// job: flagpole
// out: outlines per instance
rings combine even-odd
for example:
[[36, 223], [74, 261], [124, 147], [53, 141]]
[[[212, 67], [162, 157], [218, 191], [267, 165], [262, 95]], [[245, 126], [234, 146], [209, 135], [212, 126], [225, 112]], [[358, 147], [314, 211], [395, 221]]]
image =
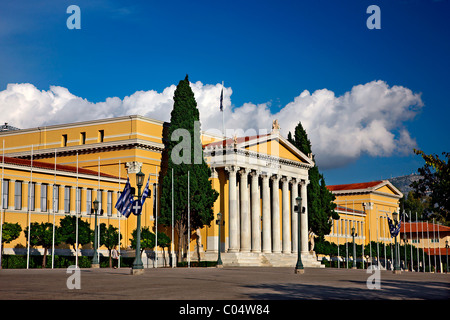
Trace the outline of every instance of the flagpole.
[[420, 272], [420, 268], [419, 263], [420, 265], [419, 250], [419, 243], [418, 226], [418, 220], [417, 211], [416, 214], [416, 230], [417, 246], [417, 272]]
[[437, 229], [438, 233], [438, 242], [439, 258], [439, 268], [441, 274], [442, 272], [442, 262], [441, 258], [440, 245], [440, 239], [439, 222], [438, 225]]
[[52, 269], [54, 269], [54, 265], [55, 247], [55, 214], [57, 209], [56, 206], [56, 199], [57, 195], [55, 195], [56, 185], [56, 165], [57, 159], [56, 161], [57, 153], [56, 148], [55, 150], [55, 154], [54, 173], [54, 178], [53, 197], [53, 219], [52, 238]]
[[413, 256], [412, 241], [413, 237], [412, 239], [412, 214], [410, 210], [410, 217], [409, 215], [410, 225], [410, 231], [411, 247], [410, 251], [411, 255], [411, 264], [413, 270]]
[[422, 251], [423, 255], [422, 253], [423, 263], [423, 271], [425, 274], [425, 263], [426, 265], [425, 256], [424, 247], [424, 243], [423, 238], [424, 240], [423, 225], [423, 218], [424, 218], [422, 214], [421, 228], [422, 238]]
[[223, 99], [223, 95], [224, 81], [222, 81], [222, 88], [221, 101], [222, 111], [221, 109], [222, 115], [222, 121], [223, 133], [224, 138], [225, 136], [225, 130], [224, 121], [224, 117], [223, 102], [222, 103]]
[[158, 180], [157, 167], [155, 164], [155, 176], [156, 180], [155, 195], [155, 207], [156, 205], [155, 216], [156, 227], [155, 230], [155, 254], [156, 268], [158, 268], [158, 204], [158, 200], [157, 196], [158, 192]]
[[76, 203], [75, 207], [76, 221], [76, 252], [75, 265], [77, 269], [78, 267], [78, 247], [79, 245], [78, 240], [79, 235], [78, 234], [78, 197], [82, 195], [80, 194], [79, 196], [78, 183], [78, 152], [77, 150], [76, 157], [76, 194], [75, 199]]
[[174, 171], [172, 167], [172, 173], [171, 180], [172, 184], [171, 188], [172, 204], [172, 233], [171, 250], [172, 264], [172, 268], [174, 268], [174, 265], [175, 261], [173, 261], [174, 255], [174, 178], [173, 180]]
[[431, 263], [430, 250], [431, 252], [430, 245], [429, 228], [429, 224], [427, 220], [427, 230], [428, 246], [428, 253], [429, 269], [430, 274], [431, 272]]
[[31, 154], [30, 173], [30, 183], [28, 189], [28, 205], [27, 209], [28, 213], [28, 230], [27, 249], [27, 269], [29, 269], [30, 248], [30, 244], [31, 226], [31, 214], [30, 210], [31, 204], [31, 194], [32, 182], [33, 162], [33, 150], [34, 146], [32, 144]]
[[[99, 202], [101, 205], [97, 213], [98, 217], [97, 226], [98, 233], [97, 231], [97, 258], [99, 262], [99, 266], [100, 264], [100, 256], [99, 252], [100, 246], [100, 226], [99, 228], [100, 222], [100, 217], [98, 214], [99, 212], [101, 216], [101, 212], [103, 204], [103, 203], [101, 196]], [[98, 201], [100, 190], [100, 157], [98, 157], [98, 190], [97, 199]]]
[[434, 261], [435, 270], [434, 272], [436, 273], [437, 266], [436, 255], [436, 247], [435, 242], [436, 244], [435, 231], [435, 220], [433, 217], [433, 245]]
[[4, 156], [5, 142], [3, 138], [2, 157], [2, 169], [1, 188], [1, 198], [0, 225], [0, 270], [2, 267], [2, 257], [3, 247], [2, 243], [3, 221], [4, 210], [3, 208], [4, 202], [3, 202], [4, 174]]
[[188, 268], [190, 268], [190, 173], [188, 170], [188, 246], [187, 250], [188, 258]]
[[[120, 270], [120, 262], [121, 254], [120, 256], [121, 251], [120, 246], [120, 242], [121, 232], [120, 234], [121, 228], [121, 215], [119, 211], [118, 212], [118, 225], [119, 229], [118, 240], [118, 254], [119, 252], [118, 261], [118, 267]], [[119, 191], [120, 191], [121, 184], [120, 186], [121, 179], [121, 160], [119, 160]]]

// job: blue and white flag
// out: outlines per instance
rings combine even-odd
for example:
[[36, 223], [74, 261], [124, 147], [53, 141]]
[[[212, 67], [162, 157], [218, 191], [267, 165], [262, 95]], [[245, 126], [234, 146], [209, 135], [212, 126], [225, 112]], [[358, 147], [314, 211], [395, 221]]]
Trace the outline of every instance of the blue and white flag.
[[131, 207], [131, 211], [135, 216], [136, 214], [136, 216], [141, 214], [142, 210], [142, 206], [140, 202], [138, 201], [140, 200], [135, 200], [134, 199], [133, 204]]
[[220, 99], [220, 111], [224, 112], [223, 111], [223, 87], [222, 89]]
[[146, 199], [149, 195], [150, 191], [149, 189], [149, 185], [150, 175], [149, 175], [147, 183], [144, 189], [143, 193], [141, 197], [141, 206], [142, 208]]
[[397, 229], [394, 225], [393, 221], [387, 216], [389, 228], [390, 233], [392, 238], [396, 237], [400, 231], [401, 225], [401, 217], [398, 223]]
[[128, 218], [131, 212], [131, 208], [134, 202], [133, 196], [131, 193], [131, 187], [129, 182], [128, 178], [125, 186], [115, 206], [116, 209], [124, 216]]

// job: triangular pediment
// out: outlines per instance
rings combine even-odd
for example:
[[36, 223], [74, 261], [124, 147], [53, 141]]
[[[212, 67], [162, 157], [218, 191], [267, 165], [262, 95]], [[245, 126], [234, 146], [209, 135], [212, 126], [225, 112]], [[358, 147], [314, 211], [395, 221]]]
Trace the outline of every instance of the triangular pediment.
[[237, 147], [243, 148], [251, 151], [269, 155], [270, 156], [277, 157], [288, 160], [300, 162], [308, 165], [315, 166], [311, 159], [278, 133], [273, 133], [268, 135], [258, 136], [252, 137], [248, 139], [245, 139], [237, 144]]

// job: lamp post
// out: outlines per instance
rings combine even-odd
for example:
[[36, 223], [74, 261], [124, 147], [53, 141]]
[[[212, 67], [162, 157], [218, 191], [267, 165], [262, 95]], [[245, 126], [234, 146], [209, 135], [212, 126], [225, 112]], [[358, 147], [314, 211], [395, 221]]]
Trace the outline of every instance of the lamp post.
[[448, 273], [448, 267], [449, 269], [448, 262], [448, 254], [449, 244], [448, 240], [445, 241], [446, 255], [446, 260], [447, 264], [446, 269], [446, 273]]
[[144, 182], [145, 174], [144, 175], [141, 170], [136, 174], [136, 184], [138, 188], [138, 194], [137, 205], [135, 205], [135, 208], [137, 216], [136, 240], [136, 248], [135, 259], [133, 263], [132, 270], [132, 274], [135, 275], [142, 274], [144, 270], [143, 269], [143, 264], [141, 258], [140, 249], [141, 227], [141, 213], [137, 211], [140, 210], [141, 191], [141, 187], [142, 187]]
[[353, 265], [352, 269], [357, 269], [356, 264], [356, 252], [355, 237], [358, 235], [355, 233], [355, 229], [356, 228], [352, 227], [352, 235], [351, 233], [353, 240]]
[[301, 215], [304, 211], [302, 205], [302, 197], [298, 197], [294, 200], [296, 200], [297, 204], [296, 208], [293, 210], [298, 212], [298, 256], [297, 263], [295, 269], [295, 273], [298, 274], [303, 274], [304, 272], [304, 268], [302, 263], [301, 254]]
[[99, 202], [96, 198], [93, 203], [93, 208], [95, 217], [94, 236], [94, 252], [92, 261], [91, 266], [93, 268], [100, 268], [99, 263], [97, 251], [98, 241], [98, 232], [97, 221], [97, 217], [99, 206]]
[[[396, 257], [394, 265], [394, 274], [400, 274], [401, 272], [399, 265], [399, 257], [397, 240], [397, 236], [394, 237], [395, 241], [395, 257]], [[396, 229], [398, 225], [399, 221], [398, 220], [398, 213], [394, 211], [392, 214], [394, 227]]]
[[218, 258], [216, 266], [218, 268], [223, 268], [223, 264], [221, 258], [221, 233], [222, 219], [222, 215], [220, 212], [217, 214], [217, 218], [216, 223], [218, 226]]

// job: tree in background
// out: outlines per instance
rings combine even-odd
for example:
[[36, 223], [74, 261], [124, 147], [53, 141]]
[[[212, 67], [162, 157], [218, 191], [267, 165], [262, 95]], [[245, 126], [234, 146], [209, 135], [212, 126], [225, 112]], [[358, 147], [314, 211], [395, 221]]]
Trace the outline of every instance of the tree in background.
[[[48, 249], [52, 247], [53, 243], [53, 224], [48, 222], [44, 222], [40, 223], [34, 222], [30, 224], [31, 229], [30, 238], [30, 246], [33, 247], [41, 246], [44, 248], [44, 252], [42, 264], [42, 268], [46, 268], [46, 261]], [[59, 227], [55, 227], [55, 246], [60, 243], [60, 236], [58, 232]], [[24, 231], [26, 237], [28, 240], [28, 225]]]
[[[143, 227], [141, 231], [140, 248], [140, 255], [146, 249], [154, 249], [156, 241], [156, 237], [154, 233], [150, 231], [149, 227], [147, 226], [148, 227]], [[136, 249], [136, 241], [137, 233], [135, 228], [132, 233], [132, 238], [130, 239], [131, 247], [132, 249]]]
[[[76, 229], [77, 217], [75, 216], [66, 215], [63, 219], [60, 220], [60, 227], [58, 228], [58, 232], [60, 237], [60, 241], [73, 246], [74, 250], [77, 250], [76, 245]], [[78, 217], [78, 245], [81, 246], [91, 243], [94, 233], [90, 228], [89, 222], [85, 221]]]
[[158, 237], [158, 246], [162, 248], [163, 252], [163, 258], [164, 266], [166, 266], [166, 261], [165, 248], [169, 248], [171, 244], [171, 240], [169, 236], [168, 236], [163, 232], [159, 232], [157, 233]]
[[[101, 223], [100, 226], [100, 246], [104, 245], [105, 246], [107, 247], [109, 254], [109, 267], [112, 268], [112, 260], [111, 253], [113, 248], [118, 245], [119, 241], [119, 233], [118, 228], [115, 227], [109, 224], [107, 229], [105, 223]], [[122, 239], [122, 235], [120, 233], [120, 240]]]
[[[168, 165], [167, 170], [163, 175], [161, 195], [161, 210], [159, 220], [164, 226], [171, 226], [172, 220], [172, 168], [174, 172], [174, 224], [178, 234], [178, 261], [181, 262], [182, 256], [187, 254], [192, 233], [197, 229], [210, 224], [213, 219], [213, 205], [218, 196], [218, 192], [213, 189], [210, 180], [211, 171], [204, 159], [200, 136], [200, 130], [199, 113], [194, 95], [189, 83], [188, 75], [184, 80], [180, 81], [174, 93], [174, 105], [171, 115], [170, 125], [166, 142], [166, 148], [168, 155]], [[188, 171], [190, 176], [189, 194], [190, 206], [190, 230], [188, 230]]]
[[[315, 164], [314, 167], [309, 170], [309, 179], [310, 183], [307, 187], [308, 207], [308, 223], [310, 235], [315, 235], [323, 240], [324, 236], [331, 232], [332, 223], [332, 219], [339, 219], [339, 216], [335, 210], [336, 204], [334, 203], [335, 197], [326, 187], [325, 180], [318, 167]], [[303, 153], [314, 160], [314, 156], [312, 153], [311, 143], [300, 121], [294, 131], [294, 136], [293, 138], [291, 132], [288, 133], [288, 140]]]
[[443, 152], [444, 159], [439, 158], [439, 156], [435, 154], [427, 155], [421, 150], [414, 149], [414, 151], [417, 155], [421, 155], [425, 162], [424, 166], [418, 169], [419, 173], [423, 178], [411, 184], [417, 196], [420, 197], [429, 196], [430, 202], [429, 208], [432, 212], [429, 218], [434, 218], [445, 225], [449, 225], [450, 201], [450, 168], [449, 164], [450, 152]]
[[[2, 260], [3, 262], [3, 258], [4, 244], [13, 241], [19, 237], [22, 230], [22, 227], [17, 223], [12, 223], [4, 222], [2, 226], [2, 249], [0, 253], [2, 256]], [[2, 267], [0, 263], [0, 265], [0, 270]]]

